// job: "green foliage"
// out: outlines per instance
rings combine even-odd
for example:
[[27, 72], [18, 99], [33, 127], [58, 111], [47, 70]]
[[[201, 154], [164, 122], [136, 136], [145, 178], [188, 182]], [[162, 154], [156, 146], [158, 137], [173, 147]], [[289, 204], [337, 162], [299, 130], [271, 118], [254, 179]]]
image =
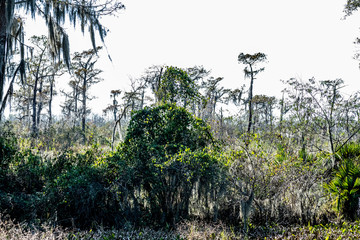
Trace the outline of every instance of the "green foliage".
[[1, 170], [3, 170], [7, 167], [13, 156], [17, 151], [18, 150], [17, 143], [17, 139], [15, 134], [13, 131], [13, 126], [11, 123], [7, 122], [6, 123], [0, 126], [0, 164]]
[[130, 122], [124, 144], [120, 147], [124, 155], [124, 159], [132, 170], [133, 174], [131, 181], [134, 187], [143, 189], [146, 197], [142, 200], [144, 205], [150, 205], [149, 209], [150, 219], [156, 219], [161, 223], [173, 223], [179, 221], [180, 218], [188, 216], [190, 200], [195, 183], [202, 178], [207, 178], [210, 184], [212, 176], [216, 175], [216, 165], [218, 164], [215, 158], [210, 154], [210, 150], [206, 148], [213, 140], [208, 127], [204, 122], [199, 119], [194, 118], [191, 114], [184, 109], [172, 104], [168, 104], [153, 108], [146, 108], [134, 113]]
[[358, 208], [358, 200], [360, 196], [360, 191], [359, 193], [360, 185], [360, 167], [358, 163], [350, 159], [346, 159], [341, 165], [337, 171], [335, 171], [333, 179], [328, 183], [323, 186], [336, 198], [333, 203], [337, 210], [341, 213], [347, 218], [353, 220], [356, 215], [356, 211]]
[[[124, 144], [127, 147], [124, 149], [127, 153], [132, 155], [131, 158], [140, 158], [139, 161], [147, 161], [160, 154], [162, 158], [165, 152], [170, 155], [175, 153], [182, 148], [188, 147], [192, 150], [204, 148], [213, 141], [209, 127], [201, 120], [194, 117], [184, 109], [172, 104], [167, 104], [154, 108], [146, 108], [134, 113], [130, 122]], [[144, 154], [144, 156], [138, 155], [139, 154]]]
[[167, 67], [161, 79], [160, 85], [158, 90], [156, 93], [159, 99], [164, 103], [172, 103], [170, 104], [176, 103], [181, 104], [182, 101], [182, 107], [186, 107], [189, 103], [189, 102], [193, 102], [196, 98], [200, 98], [197, 89], [198, 88], [193, 80], [189, 76], [187, 72], [179, 68], [170, 66], [172, 67]]
[[[40, 209], [39, 205], [41, 201], [41, 192], [44, 181], [44, 165], [39, 155], [33, 153], [29, 150], [19, 151], [16, 146], [13, 146], [13, 150], [12, 153], [7, 155], [7, 163], [5, 167], [3, 164], [0, 174], [0, 212], [3, 214], [9, 214], [9, 216], [13, 217], [20, 221], [29, 220], [35, 220], [37, 213]], [[15, 153], [15, 148], [17, 149]]]
[[74, 224], [79, 227], [86, 227], [93, 226], [94, 223], [101, 223], [105, 225], [115, 225], [119, 215], [119, 211], [116, 198], [116, 193], [109, 185], [101, 170], [88, 166], [77, 167], [73, 166], [71, 169], [61, 174], [51, 183], [45, 188], [47, 203], [48, 205], [46, 206], [47, 212], [50, 216], [56, 216], [56, 220], [63, 225], [70, 226]]
[[338, 150], [335, 157], [340, 161], [344, 159], [354, 159], [358, 160], [360, 156], [360, 144], [354, 142], [350, 142]]

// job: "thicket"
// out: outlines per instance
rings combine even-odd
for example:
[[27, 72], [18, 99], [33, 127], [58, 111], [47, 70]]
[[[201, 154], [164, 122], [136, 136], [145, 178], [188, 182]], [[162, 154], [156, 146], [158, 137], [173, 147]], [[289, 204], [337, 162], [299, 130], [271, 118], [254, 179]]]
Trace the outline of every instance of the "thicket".
[[[185, 109], [174, 104], [163, 104], [156, 107], [146, 107], [133, 113], [124, 140], [113, 152], [110, 147], [110, 131], [106, 140], [101, 132], [109, 127], [105, 124], [90, 129], [86, 146], [82, 142], [82, 134], [78, 135], [79, 143], [71, 145], [62, 140], [61, 136], [69, 136], [76, 133], [74, 126], [51, 127], [53, 139], [49, 140], [49, 135], [40, 133], [36, 142], [19, 133], [24, 129], [15, 122], [7, 122], [1, 125], [0, 138], [0, 212], [5, 218], [37, 225], [43, 224], [86, 229], [104, 227], [134, 227], [173, 228], [185, 220], [197, 219], [207, 222], [222, 222], [236, 227], [246, 234], [262, 229], [265, 236], [272, 226], [313, 225], [345, 220], [354, 220], [358, 218], [358, 205], [360, 182], [359, 166], [360, 146], [356, 141], [350, 141], [337, 152], [335, 162], [340, 162], [336, 167], [329, 166], [332, 156], [322, 151], [310, 153], [309, 148], [303, 149], [291, 138], [281, 134], [262, 133], [240, 135], [235, 139], [214, 137], [214, 133], [208, 124]], [[41, 140], [46, 135], [47, 143]]]
[[[81, 88], [74, 86], [63, 107], [63, 115], [55, 119], [52, 115], [39, 112], [35, 130], [29, 106], [17, 110], [11, 121], [0, 123], [0, 211], [3, 219], [36, 226], [68, 227], [72, 229], [99, 229], [103, 228], [130, 229], [180, 229], [190, 221], [211, 225], [224, 224], [224, 233], [231, 239], [232, 229], [240, 236], [277, 236], [284, 229], [305, 229], [297, 226], [331, 226], [334, 222], [353, 221], [359, 219], [360, 175], [359, 158], [360, 154], [359, 131], [359, 92], [347, 98], [340, 91], [344, 83], [341, 79], [323, 81], [288, 79], [282, 100], [260, 94], [253, 96], [248, 89], [249, 98], [243, 98], [246, 92], [244, 88], [231, 90], [220, 86], [221, 78], [208, 77], [210, 73], [201, 67], [182, 69], [174, 67], [154, 66], [141, 78], [133, 81], [129, 91], [112, 90], [111, 94], [112, 102], [103, 112], [114, 115], [111, 121], [95, 115], [90, 118], [90, 109], [84, 105], [80, 112], [79, 105]], [[264, 62], [256, 60], [263, 54], [254, 54], [241, 57], [255, 65]], [[224, 104], [233, 104], [236, 110], [226, 116]], [[46, 106], [50, 111], [51, 105], [45, 97], [38, 107]], [[245, 69], [250, 77], [255, 73]], [[32, 97], [31, 90], [25, 100]], [[264, 68], [259, 68], [257, 73], [263, 72]], [[317, 232], [325, 232], [323, 227]], [[85, 55], [94, 53], [88, 50]], [[87, 95], [83, 92], [83, 101]]]

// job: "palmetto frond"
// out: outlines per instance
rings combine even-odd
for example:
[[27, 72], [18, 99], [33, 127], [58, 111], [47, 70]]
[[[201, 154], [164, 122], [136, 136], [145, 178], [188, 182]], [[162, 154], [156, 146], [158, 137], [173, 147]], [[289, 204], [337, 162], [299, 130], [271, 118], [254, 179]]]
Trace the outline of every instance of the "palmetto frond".
[[345, 206], [349, 206], [354, 205], [354, 201], [358, 201], [357, 200], [360, 195], [359, 193], [360, 185], [360, 167], [356, 164], [355, 164], [353, 160], [345, 160], [339, 168], [335, 174], [333, 179], [329, 183], [324, 185], [325, 189], [332, 195], [335, 196], [334, 205], [338, 211], [342, 210], [346, 212], [353, 210], [350, 209], [345, 209], [344, 210]]

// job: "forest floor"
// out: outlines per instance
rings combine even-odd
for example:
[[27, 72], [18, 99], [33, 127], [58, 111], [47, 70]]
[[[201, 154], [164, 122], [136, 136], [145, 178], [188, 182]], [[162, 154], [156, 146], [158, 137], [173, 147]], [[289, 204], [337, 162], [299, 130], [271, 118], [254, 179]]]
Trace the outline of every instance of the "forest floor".
[[173, 240], [187, 239], [191, 240], [200, 239], [208, 240], [213, 239], [225, 240], [236, 239], [309, 239], [360, 239], [360, 221], [350, 223], [346, 222], [339, 224], [334, 224], [310, 226], [302, 226], [282, 227], [278, 226], [265, 228], [260, 226], [256, 228], [250, 225], [250, 227], [247, 238], [242, 231], [238, 231], [231, 227], [228, 227], [222, 224], [211, 225], [197, 222], [186, 222], [181, 224], [174, 230], [154, 230], [147, 228], [138, 229], [126, 228], [120, 230], [99, 228], [96, 230], [89, 230], [85, 231], [65, 229], [58, 227], [45, 226], [37, 227], [30, 227], [26, 224], [21, 224], [10, 221], [2, 221], [0, 224], [0, 239], [17, 239], [15, 240], [42, 239], [47, 240], [62, 239], [81, 240], [79, 239], [98, 240], [123, 239], [175, 239]]

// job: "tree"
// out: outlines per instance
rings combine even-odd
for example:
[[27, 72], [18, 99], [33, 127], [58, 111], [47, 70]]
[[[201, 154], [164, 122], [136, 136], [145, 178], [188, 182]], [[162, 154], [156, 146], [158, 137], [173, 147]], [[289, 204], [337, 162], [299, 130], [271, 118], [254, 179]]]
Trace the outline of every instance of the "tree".
[[[31, 134], [33, 137], [37, 137], [41, 118], [42, 112], [48, 105], [49, 113], [49, 122], [51, 122], [51, 104], [54, 93], [53, 89], [55, 76], [59, 76], [63, 74], [64, 67], [61, 63], [57, 64], [53, 64], [53, 62], [49, 55], [49, 49], [47, 43], [47, 37], [43, 36], [32, 36], [30, 40], [33, 51], [32, 56], [26, 59], [27, 63], [28, 73], [24, 82], [18, 81], [18, 83], [21, 87], [14, 92], [14, 94], [17, 104], [16, 108], [20, 114], [20, 119], [29, 119], [29, 124], [31, 121]], [[7, 92], [5, 98], [7, 98]]]
[[262, 128], [264, 131], [270, 124], [270, 128], [272, 131], [273, 121], [273, 109], [276, 102], [276, 101], [275, 97], [271, 97], [264, 95], [255, 95], [252, 100], [255, 108], [254, 121], [253, 119], [254, 125], [259, 125], [258, 127]]
[[182, 102], [182, 106], [185, 108], [192, 102], [199, 97], [199, 93], [196, 86], [194, 80], [190, 78], [187, 72], [179, 68], [170, 66], [171, 67], [167, 67], [162, 76], [159, 88], [157, 92], [157, 98], [164, 103], [177, 103]]
[[202, 86], [205, 90], [205, 95], [207, 102], [208, 109], [208, 113], [214, 120], [214, 118], [216, 111], [216, 107], [217, 103], [221, 102], [222, 98], [229, 90], [219, 86], [219, 83], [224, 79], [220, 77], [216, 78], [211, 77], [206, 81], [203, 82]]
[[[6, 99], [2, 99], [5, 85], [5, 73], [9, 58], [13, 53], [13, 49], [14, 43], [19, 43], [21, 55], [18, 71], [23, 79], [25, 75], [25, 50], [23, 22], [22, 17], [15, 15], [23, 9], [25, 9], [26, 14], [31, 14], [32, 18], [39, 16], [45, 18], [49, 34], [49, 44], [53, 58], [60, 59], [61, 55], [65, 63], [70, 69], [70, 62], [69, 39], [67, 34], [62, 26], [67, 18], [74, 28], [79, 21], [81, 30], [83, 33], [88, 26], [93, 47], [96, 51], [95, 34], [96, 30], [103, 42], [106, 34], [106, 30], [101, 24], [99, 20], [101, 16], [107, 15], [111, 15], [124, 8], [123, 4], [117, 0], [105, 0], [100, 3], [96, 0], [66, 0], [62, 1], [54, 0], [4, 0], [0, 2], [0, 107]], [[9, 88], [13, 87], [10, 84]]]
[[205, 112], [202, 117], [204, 119], [209, 121], [212, 129], [215, 132], [219, 132], [220, 136], [224, 135], [223, 134], [223, 118], [222, 107], [220, 110], [220, 119], [216, 119], [216, 108], [217, 104], [223, 102], [224, 98], [224, 97], [230, 90], [223, 87], [219, 87], [219, 83], [224, 79], [220, 77], [217, 78], [211, 77], [205, 81], [202, 82], [202, 87], [204, 90], [204, 98], [206, 102], [205, 106], [203, 107], [205, 111]]
[[[36, 52], [37, 50], [37, 55], [33, 56], [28, 62], [29, 72], [28, 76], [33, 79], [32, 94], [32, 134], [35, 138], [38, 133], [38, 127], [39, 129], [41, 111], [42, 111], [45, 100], [49, 103], [49, 112], [51, 116], [51, 104], [53, 92], [52, 88], [53, 84], [54, 76], [58, 73], [61, 68], [61, 64], [51, 64], [52, 60], [48, 58], [49, 54], [49, 49], [47, 43], [48, 39], [44, 36], [36, 37], [38, 36], [32, 36], [31, 41], [35, 47]], [[45, 95], [43, 94], [45, 80], [48, 80], [50, 90], [48, 99], [43, 99]]]
[[122, 91], [120, 90], [111, 90], [111, 94], [110, 97], [113, 98], [113, 104], [106, 109], [107, 111], [111, 111], [112, 110], [114, 118], [114, 122], [118, 121], [117, 120], [117, 115], [119, 104], [116, 98], [118, 98], [116, 97], [122, 93]]
[[117, 126], [119, 127], [119, 136], [121, 141], [122, 139], [122, 121], [124, 121], [125, 120], [127, 115], [132, 112], [136, 110], [141, 110], [143, 107], [143, 102], [144, 90], [146, 87], [147, 82], [141, 81], [131, 80], [131, 89], [127, 91], [124, 91], [123, 98], [122, 96], [122, 101], [123, 103], [118, 107], [121, 107], [121, 110], [116, 119], [113, 129], [112, 139], [112, 143], [111, 144], [113, 150], [114, 146], [116, 130]]
[[[310, 136], [312, 133], [313, 118], [315, 114], [314, 112], [315, 110], [312, 105], [313, 103], [312, 97], [308, 95], [305, 87], [300, 87], [298, 79], [292, 78], [284, 82], [287, 84], [287, 88], [283, 90], [283, 96], [281, 101], [280, 130], [281, 135], [286, 131], [292, 131], [292, 139], [300, 141], [302, 156], [305, 161], [306, 159], [306, 151], [307, 145], [312, 144], [306, 139], [310, 140]], [[288, 124], [286, 128], [282, 128], [282, 126], [285, 122], [284, 119], [284, 115], [288, 112], [287, 122]], [[285, 92], [287, 95], [287, 99], [284, 98]]]
[[183, 102], [183, 106], [186, 105], [193, 113], [198, 115], [203, 107], [205, 99], [200, 95], [200, 81], [209, 75], [210, 71], [205, 70], [202, 66], [195, 66], [184, 70], [179, 68], [156, 65], [148, 68], [140, 79], [141, 81], [145, 82], [143, 91], [143, 95], [146, 87], [150, 89], [154, 97], [154, 103], [159, 105], [162, 102]]
[[195, 66], [193, 67], [187, 68], [186, 71], [191, 80], [194, 84], [195, 89], [193, 89], [197, 92], [197, 96], [191, 103], [191, 107], [189, 108], [193, 113], [196, 117], [202, 118], [202, 114], [206, 104], [206, 97], [202, 94], [205, 94], [201, 91], [203, 88], [203, 83], [209, 80], [204, 78], [206, 78], [210, 75], [210, 71], [205, 69], [203, 66]]
[[[85, 142], [85, 135], [86, 117], [90, 111], [87, 107], [87, 100], [92, 100], [88, 95], [88, 91], [92, 85], [96, 84], [102, 80], [98, 75], [102, 73], [102, 70], [95, 68], [95, 65], [98, 59], [97, 52], [102, 48], [97, 46], [96, 50], [92, 49], [84, 51], [80, 53], [78, 52], [74, 53], [72, 66], [74, 74], [73, 75], [74, 80], [70, 82], [70, 86], [73, 88], [74, 94], [73, 101], [69, 103], [74, 105], [74, 110], [76, 114], [79, 110], [79, 116], [81, 119], [81, 127], [83, 135]], [[77, 108], [78, 100], [80, 100], [81, 105], [80, 109]], [[79, 94], [81, 96], [79, 99]]]
[[158, 95], [157, 93], [160, 87], [160, 84], [164, 68], [164, 66], [160, 65], [155, 65], [150, 67], [145, 70], [145, 74], [142, 78], [144, 82], [145, 82], [144, 87], [150, 87], [152, 94], [153, 92], [154, 98], [154, 103], [157, 104], [160, 100], [158, 99]]
[[[165, 104], [160, 106], [152, 108], [145, 107], [144, 109], [134, 112], [129, 125], [126, 137], [121, 149], [124, 154], [124, 160], [132, 170], [132, 184], [134, 189], [140, 189], [145, 194], [138, 194], [139, 204], [149, 211], [151, 219], [163, 223], [175, 223], [181, 219], [187, 217], [189, 212], [190, 198], [194, 191], [195, 183], [212, 185], [211, 179], [215, 178], [216, 174], [216, 167], [218, 163], [216, 159], [213, 155], [208, 153], [206, 148], [213, 140], [209, 127], [201, 120], [196, 118], [184, 108], [171, 104]], [[145, 198], [145, 202], [141, 202], [141, 198]]]
[[[313, 78], [306, 82], [302, 82], [295, 79], [292, 79], [287, 82], [290, 86], [289, 91], [291, 98], [289, 104], [293, 109], [291, 112], [296, 115], [297, 120], [295, 121], [296, 127], [295, 132], [302, 132], [302, 144], [306, 144], [303, 137], [310, 133], [316, 136], [310, 139], [318, 141], [318, 144], [313, 143], [318, 150], [322, 150], [323, 146], [329, 145], [332, 163], [330, 167], [338, 167], [340, 159], [336, 157], [337, 153], [360, 131], [360, 127], [358, 123], [359, 116], [357, 116], [357, 112], [352, 113], [348, 111], [350, 103], [355, 108], [359, 103], [356, 101], [351, 103], [352, 98], [345, 99], [340, 91], [344, 86], [344, 81], [341, 79], [318, 81]], [[354, 122], [349, 120], [354, 118]], [[344, 133], [349, 132], [348, 135]], [[353, 113], [355, 116], [351, 116]]]
[[249, 110], [248, 127], [247, 132], [250, 133], [252, 125], [252, 117], [253, 111], [252, 107], [253, 89], [253, 83], [255, 79], [255, 76], [261, 72], [264, 71], [264, 68], [254, 69], [255, 66], [259, 63], [265, 62], [267, 60], [267, 56], [263, 53], [258, 53], [252, 54], [254, 55], [248, 54], [240, 53], [238, 57], [238, 62], [247, 66], [244, 68], [245, 78], [250, 78], [250, 82], [249, 93], [248, 102]]

